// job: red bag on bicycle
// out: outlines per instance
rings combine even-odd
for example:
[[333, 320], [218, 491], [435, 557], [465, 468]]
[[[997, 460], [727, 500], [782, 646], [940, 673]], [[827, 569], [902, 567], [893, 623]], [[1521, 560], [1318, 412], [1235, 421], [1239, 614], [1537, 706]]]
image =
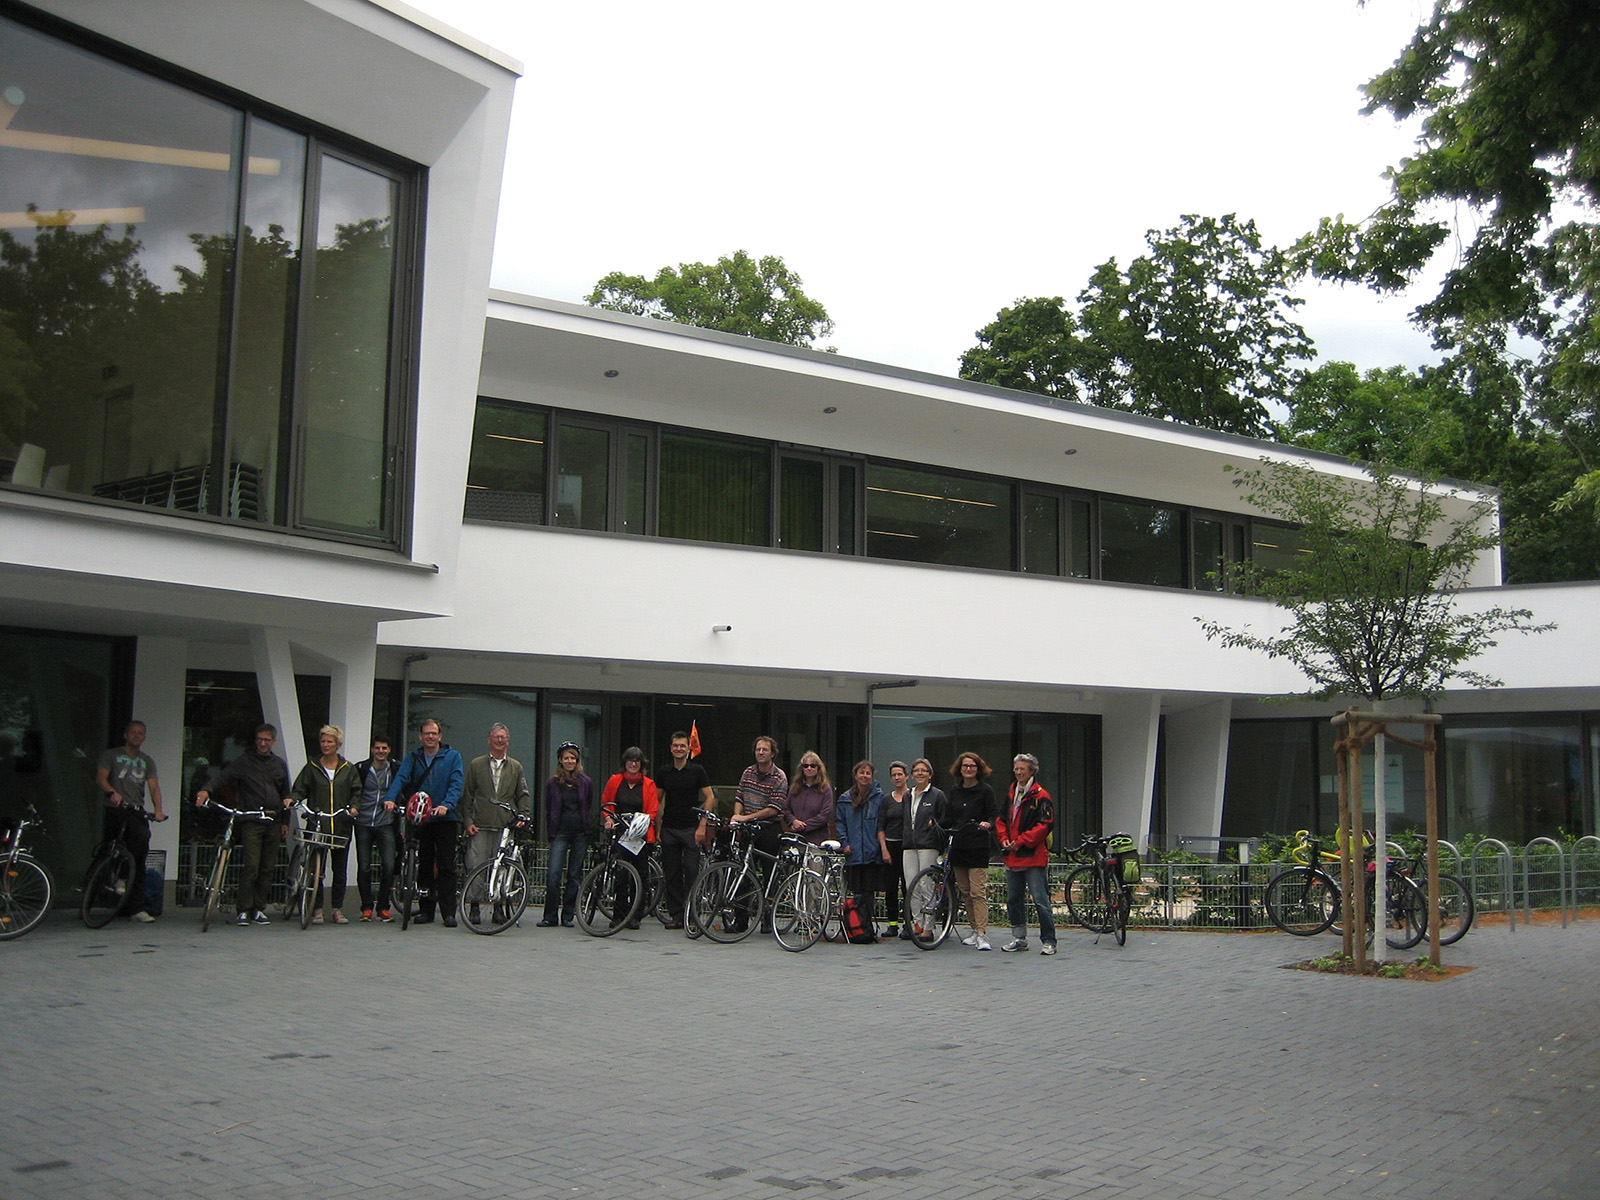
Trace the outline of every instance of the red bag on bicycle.
[[841, 905], [841, 923], [845, 940], [852, 944], [872, 944], [878, 941], [873, 924], [868, 921], [853, 897], [845, 897]]

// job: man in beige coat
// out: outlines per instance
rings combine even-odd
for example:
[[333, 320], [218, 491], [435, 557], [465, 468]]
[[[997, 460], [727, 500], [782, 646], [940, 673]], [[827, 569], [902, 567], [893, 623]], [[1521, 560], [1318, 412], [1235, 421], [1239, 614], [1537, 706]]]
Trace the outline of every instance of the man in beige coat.
[[501, 832], [509, 822], [508, 814], [494, 802], [498, 801], [525, 813], [530, 812], [530, 791], [522, 764], [508, 755], [509, 731], [505, 725], [498, 722], [491, 726], [488, 737], [489, 753], [472, 760], [466, 771], [460, 810], [468, 840], [466, 850], [466, 868], [468, 872], [492, 858], [499, 843]]

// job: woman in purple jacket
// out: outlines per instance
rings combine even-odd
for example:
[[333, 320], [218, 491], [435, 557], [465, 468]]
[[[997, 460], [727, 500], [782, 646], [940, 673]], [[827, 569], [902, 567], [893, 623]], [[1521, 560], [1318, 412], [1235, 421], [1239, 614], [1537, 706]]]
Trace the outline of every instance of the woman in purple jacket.
[[835, 797], [824, 765], [815, 751], [806, 751], [801, 757], [790, 790], [788, 812], [785, 821], [788, 832], [797, 834], [815, 846], [835, 838]]
[[551, 840], [544, 915], [537, 926], [552, 927], [559, 921], [563, 927], [572, 928], [575, 923], [576, 901], [588, 839], [594, 824], [594, 784], [592, 779], [581, 771], [581, 751], [575, 743], [563, 742], [557, 751], [557, 771], [547, 782], [545, 790], [548, 834]]

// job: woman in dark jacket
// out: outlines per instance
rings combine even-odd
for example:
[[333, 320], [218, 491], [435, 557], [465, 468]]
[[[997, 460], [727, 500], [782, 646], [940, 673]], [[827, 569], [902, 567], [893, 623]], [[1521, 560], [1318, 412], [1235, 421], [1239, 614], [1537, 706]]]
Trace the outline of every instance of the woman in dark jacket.
[[986, 935], [988, 919], [987, 883], [990, 854], [990, 836], [998, 811], [994, 792], [986, 780], [992, 769], [973, 751], [959, 754], [949, 770], [955, 781], [948, 794], [945, 811], [940, 823], [953, 832], [948, 855], [959, 888], [967, 902], [973, 932], [963, 943], [982, 951], [993, 949]]
[[558, 748], [556, 773], [547, 781], [545, 791], [550, 849], [545, 909], [538, 926], [550, 927], [559, 922], [569, 928], [575, 925], [576, 901], [588, 839], [594, 824], [594, 784], [592, 779], [581, 771], [581, 754], [577, 744], [565, 742]]
[[[292, 785], [291, 796], [325, 819], [320, 824], [321, 832], [336, 834], [344, 843], [329, 852], [332, 878], [330, 921], [337, 926], [350, 923], [341, 911], [347, 887], [347, 869], [352, 819], [357, 813], [361, 787], [360, 772], [342, 756], [343, 730], [331, 724], [323, 726], [319, 732], [319, 758], [307, 762]], [[323, 924], [323, 889], [319, 879], [311, 924]]]

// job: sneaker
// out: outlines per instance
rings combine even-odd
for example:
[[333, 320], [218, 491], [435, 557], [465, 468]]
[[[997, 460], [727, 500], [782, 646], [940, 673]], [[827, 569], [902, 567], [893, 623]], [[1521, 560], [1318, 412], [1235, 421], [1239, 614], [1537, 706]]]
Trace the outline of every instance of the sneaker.
[[962, 944], [971, 947], [976, 947], [981, 939], [978, 934], [972, 934], [962, 940]]
[[1026, 939], [1014, 938], [1001, 947], [1002, 953], [1008, 953], [1025, 952], [1028, 948], [1028, 943]]
[[331, 923], [338, 925], [346, 925], [350, 923], [340, 910], [334, 909], [331, 913]]
[[310, 923], [313, 925], [320, 925], [324, 923], [323, 911], [319, 908], [314, 910]]
[[244, 912], [240, 912], [235, 919], [234, 923], [239, 926], [246, 926], [250, 924], [250, 918], [248, 913]]
[[988, 951], [992, 950], [992, 946], [986, 937], [978, 936], [976, 943], [976, 948], [981, 951]]
[[379, 917], [381, 923], [392, 923], [393, 917], [391, 910], [380, 910]]
[[1048, 943], [1041, 947], [1040, 954], [1047, 956], [1053, 956], [1056, 952], [1056, 945], [1053, 943]]
[[537, 921], [535, 927], [544, 928], [551, 928], [557, 925], [556, 921], [546, 917]]
[[360, 913], [360, 921], [365, 922], [372, 922], [374, 915], [373, 909], [363, 909]]
[[886, 933], [884, 934], [885, 939], [896, 939], [899, 935], [899, 928], [897, 923], [892, 922], [888, 924]]
[[131, 914], [130, 920], [139, 923], [153, 923], [156, 919], [146, 911], [141, 911]]
[[253, 924], [260, 925], [269, 925], [272, 923], [263, 911], [257, 910], [251, 919]]

